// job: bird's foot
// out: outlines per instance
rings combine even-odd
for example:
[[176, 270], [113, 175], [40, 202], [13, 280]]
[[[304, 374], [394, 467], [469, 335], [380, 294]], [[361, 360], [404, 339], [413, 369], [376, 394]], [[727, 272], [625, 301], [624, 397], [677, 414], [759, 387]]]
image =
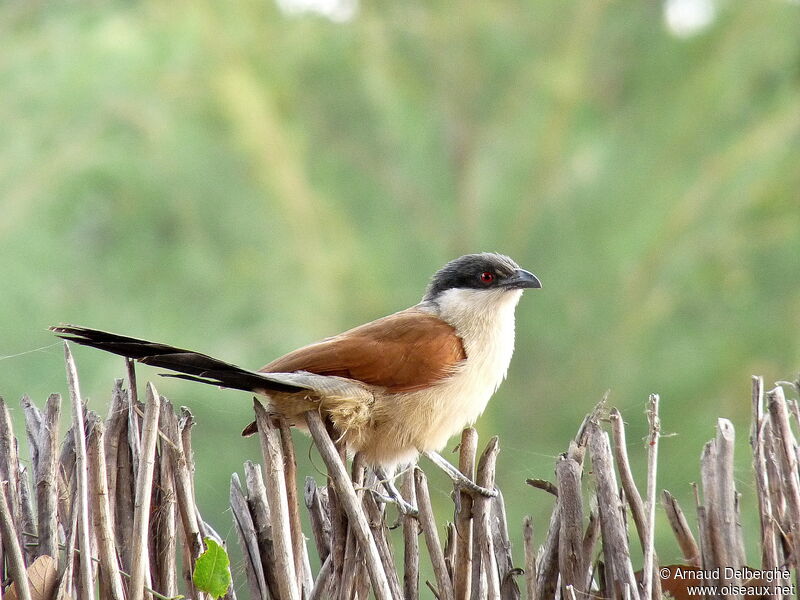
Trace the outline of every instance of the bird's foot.
[[386, 496], [374, 490], [372, 492], [375, 497], [385, 503], [395, 504], [402, 515], [415, 517], [418, 516], [418, 509], [403, 498], [400, 492], [393, 483], [393, 479], [387, 476], [386, 472], [380, 468], [375, 468], [375, 474], [379, 481], [387, 492]]
[[489, 489], [478, 485], [462, 473], [454, 466], [438, 453], [431, 451], [427, 451], [423, 454], [447, 474], [458, 488], [473, 495], [479, 495], [492, 498], [496, 497], [499, 493], [494, 489]]

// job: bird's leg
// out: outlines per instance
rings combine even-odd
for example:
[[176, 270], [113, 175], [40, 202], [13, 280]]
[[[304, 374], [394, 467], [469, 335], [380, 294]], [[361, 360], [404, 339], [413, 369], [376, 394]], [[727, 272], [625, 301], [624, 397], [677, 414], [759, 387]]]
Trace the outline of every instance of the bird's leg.
[[380, 467], [375, 467], [374, 472], [379, 481], [383, 486], [387, 493], [388, 497], [375, 493], [376, 497], [385, 502], [389, 501], [396, 504], [400, 513], [404, 515], [417, 516], [418, 512], [416, 507], [403, 499], [402, 495], [393, 483], [393, 478], [389, 477], [384, 469]]
[[456, 486], [469, 493], [482, 495], [482, 496], [494, 498], [498, 495], [497, 491], [479, 486], [467, 477], [438, 453], [433, 451], [426, 451], [423, 454], [448, 475]]

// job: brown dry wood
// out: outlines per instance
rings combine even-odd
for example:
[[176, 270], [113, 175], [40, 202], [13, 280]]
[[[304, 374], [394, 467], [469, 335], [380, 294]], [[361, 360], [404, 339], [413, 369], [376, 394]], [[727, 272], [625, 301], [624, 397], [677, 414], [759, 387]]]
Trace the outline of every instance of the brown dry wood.
[[80, 580], [78, 594], [82, 600], [94, 600], [94, 586], [92, 574], [91, 548], [88, 497], [89, 493], [84, 416], [84, 409], [80, 389], [76, 366], [68, 344], [66, 341], [64, 346], [68, 385], [72, 407], [73, 424], [76, 464], [76, 475], [78, 502], [78, 548], [81, 554], [80, 567]]
[[[9, 481], [6, 491], [6, 497], [11, 515], [15, 524], [21, 523], [22, 517], [22, 509], [18, 493], [19, 485], [19, 466], [17, 442], [14, 436], [10, 413], [4, 399], [0, 396], [0, 458], [0, 481]], [[25, 541], [21, 530], [15, 530], [17, 534], [19, 547], [24, 549]]]
[[448, 522], [446, 526], [445, 540], [443, 550], [448, 576], [452, 582], [454, 580], [454, 566], [456, 546], [456, 532], [454, 523]]
[[[129, 571], [131, 562], [131, 541], [133, 533], [134, 493], [135, 484], [133, 458], [129, 443], [129, 426], [126, 400], [124, 412], [119, 416], [120, 426], [114, 427], [117, 440], [116, 465], [107, 464], [107, 469], [116, 471], [114, 511], [115, 537], [119, 551], [121, 568]], [[107, 435], [111, 435], [110, 430]]]
[[[479, 598], [500, 599], [500, 582], [493, 547], [493, 540], [491, 536], [491, 527], [492, 509], [491, 498], [477, 494], [473, 501], [473, 516], [474, 520], [473, 543], [472, 598]], [[499, 451], [499, 444], [497, 436], [491, 438], [479, 460], [476, 473], [476, 484], [484, 488], [493, 490], [495, 486], [495, 474], [497, 455]]]
[[527, 600], [536, 600], [536, 555], [534, 543], [534, 534], [532, 518], [530, 515], [525, 515], [523, 522], [523, 541], [525, 561], [525, 570], [526, 596]]
[[[456, 504], [455, 523], [457, 536], [455, 540], [456, 545], [453, 582], [456, 600], [468, 600], [471, 592], [472, 548], [472, 495], [464, 491], [460, 491], [456, 485], [455, 493], [459, 494]], [[463, 430], [459, 450], [459, 470], [472, 481], [475, 476], [475, 460], [478, 442], [478, 434], [474, 428], [470, 427]]]
[[442, 548], [438, 537], [427, 484], [427, 479], [422, 470], [415, 466], [414, 470], [417, 506], [419, 511], [418, 520], [424, 535], [436, 581], [438, 593], [438, 597], [442, 600], [453, 600], [454, 594], [451, 581], [448, 576]]
[[592, 469], [596, 482], [599, 511], [607, 580], [612, 588], [612, 594], [616, 596], [624, 594], [626, 584], [632, 597], [638, 598], [637, 586], [632, 568], [623, 517], [624, 507], [617, 493], [617, 483], [612, 464], [611, 451], [608, 435], [601, 429], [596, 421], [592, 421], [588, 424], [589, 438], [589, 448], [592, 458]]
[[[34, 515], [32, 496], [26, 468], [21, 466], [19, 474], [22, 516], [23, 517], [22, 536], [24, 542], [22, 547], [25, 558], [26, 564], [31, 564], [40, 553], [40, 548], [37, 524], [38, 520]], [[23, 395], [20, 402], [25, 415], [26, 432], [33, 476], [34, 491], [36, 482], [36, 475], [40, 468], [39, 463], [39, 438], [41, 434], [43, 417], [38, 408], [33, 405], [27, 395]], [[2, 561], [2, 554], [0, 550], [0, 561]]]
[[0, 486], [0, 539], [2, 543], [11, 578], [16, 583], [19, 600], [31, 600], [30, 591], [24, 559], [15, 525], [14, 516], [7, 498], [12, 492], [8, 492], [11, 486], [9, 481], [1, 481]]
[[570, 586], [580, 594], [584, 592], [585, 573], [583, 539], [583, 513], [581, 493], [581, 466], [574, 460], [562, 455], [556, 464], [556, 473], [558, 482], [559, 498], [558, 504], [560, 524], [558, 557], [562, 589], [566, 592], [566, 587]]
[[620, 413], [617, 408], [612, 408], [609, 415], [609, 419], [613, 436], [613, 454], [620, 476], [620, 480], [627, 500], [630, 507], [632, 516], [638, 532], [640, 543], [644, 551], [647, 523], [644, 504], [638, 489], [635, 484], [627, 454], [627, 446], [624, 422]]
[[264, 463], [264, 474], [268, 501], [272, 517], [272, 531], [277, 580], [281, 599], [297, 600], [301, 597], [293, 558], [289, 511], [286, 493], [286, 485], [284, 466], [284, 458], [280, 441], [280, 436], [264, 406], [256, 399], [254, 405]]
[[77, 501], [77, 495], [73, 493], [72, 498], [71, 517], [69, 517], [71, 522], [65, 546], [65, 559], [59, 567], [59, 572], [58, 576], [59, 582], [55, 598], [55, 600], [71, 600], [74, 595], [73, 577], [76, 551], [77, 523], [78, 516]]
[[46, 406], [37, 438], [38, 458], [34, 472], [37, 504], [38, 542], [37, 555], [48, 555], [57, 560], [58, 514], [58, 488], [57, 465], [58, 432], [61, 403], [61, 395], [52, 393], [47, 399]]
[[492, 500], [492, 514], [491, 529], [496, 561], [499, 576], [501, 597], [505, 600], [520, 600], [521, 594], [515, 576], [522, 574], [522, 570], [513, 566], [512, 549], [508, 528], [504, 497], [500, 489], [496, 487], [497, 495]]
[[92, 501], [94, 528], [97, 539], [98, 553], [101, 577], [104, 581], [104, 596], [114, 600], [124, 600], [125, 596], [116, 553], [114, 545], [113, 526], [108, 498], [107, 480], [104, 447], [104, 439], [105, 433], [104, 424], [98, 419], [92, 426], [88, 441], [88, 461], [90, 466], [92, 489]]
[[[339, 600], [349, 600], [355, 597], [356, 581], [361, 574], [359, 566], [363, 560], [363, 553], [359, 552], [354, 530], [350, 528], [347, 534], [343, 567], [339, 587]], [[356, 454], [353, 460], [351, 468], [351, 478], [360, 507], [364, 494], [365, 479], [365, 468], [362, 455]]]
[[766, 445], [765, 428], [768, 417], [764, 411], [764, 387], [763, 378], [753, 375], [751, 396], [752, 414], [750, 441], [753, 453], [753, 468], [755, 476], [756, 492], [759, 514], [761, 538], [761, 569], [770, 570], [778, 567], [778, 543], [776, 522], [769, 490], [769, 479], [766, 461], [767, 452]]
[[800, 555], [800, 481], [798, 477], [798, 460], [796, 451], [797, 445], [794, 435], [791, 430], [786, 402], [782, 388], [778, 386], [767, 392], [768, 408], [778, 451], [777, 456], [783, 478], [783, 488], [786, 500], [788, 522], [783, 528], [790, 540], [795, 567], [797, 567]]
[[274, 548], [272, 534], [271, 515], [268, 503], [266, 490], [260, 465], [254, 463], [250, 461], [245, 461], [245, 478], [247, 490], [247, 502], [256, 532], [259, 554], [267, 587], [271, 596], [277, 598], [279, 593], [274, 557]]
[[156, 446], [160, 413], [160, 398], [152, 383], [147, 383], [147, 398], [142, 425], [141, 452], [137, 471], [134, 506], [134, 518], [130, 574], [130, 600], [140, 600], [150, 598], [151, 594], [145, 591], [146, 579], [146, 567], [149, 561], [148, 552], [149, 528]]
[[689, 565], [697, 567], [701, 566], [700, 551], [683, 512], [677, 500], [668, 490], [663, 490], [662, 503], [664, 507], [666, 515], [677, 541], [682, 553], [684, 562]]
[[[111, 401], [106, 421], [105, 445], [104, 450], [107, 469], [107, 485], [109, 493], [109, 507], [112, 515], [116, 515], [116, 509], [117, 497], [124, 494], [117, 494], [117, 483], [120, 466], [118, 455], [120, 451], [120, 441], [127, 437], [127, 397], [122, 387], [123, 383], [121, 379], [116, 379], [112, 393]], [[127, 443], [123, 447], [123, 451], [127, 451]]]
[[364, 553], [375, 595], [378, 600], [390, 600], [392, 596], [386, 574], [383, 569], [375, 542], [371, 535], [367, 521], [360, 509], [357, 497], [340, 457], [318, 413], [310, 410], [306, 415], [306, 420], [315, 443], [327, 467], [340, 501]]
[[791, 553], [791, 549], [783, 543], [783, 532], [787, 531], [790, 526], [786, 519], [788, 514], [786, 498], [783, 492], [783, 479], [777, 457], [779, 453], [777, 449], [778, 442], [775, 438], [769, 416], [767, 416], [764, 425], [764, 443], [766, 459], [767, 481], [769, 497], [772, 508], [776, 540], [776, 556], [778, 566], [786, 563], [786, 553]]
[[30, 488], [30, 483], [27, 470], [24, 466], [20, 465], [18, 476], [18, 481], [22, 520], [20, 526], [21, 537], [24, 541], [23, 552], [26, 564], [32, 564], [36, 557], [36, 548], [38, 544], [34, 540], [38, 539]]
[[582, 542], [583, 557], [586, 575], [584, 582], [584, 589], [590, 589], [591, 584], [594, 574], [594, 569], [590, 568], [593, 562], [595, 546], [600, 534], [600, 526], [596, 500], [590, 504], [590, 510], [589, 521], [584, 534]]
[[282, 451], [283, 452], [286, 487], [286, 494], [290, 520], [290, 529], [295, 570], [298, 578], [298, 586], [304, 596], [310, 594], [313, 584], [305, 539], [303, 534], [299, 506], [297, 486], [297, 468], [294, 447], [292, 440], [290, 428], [285, 418], [278, 416], [276, 419], [278, 426]]
[[[560, 527], [558, 519], [558, 507], [556, 503], [551, 516], [545, 541], [538, 555], [536, 570], [536, 587], [534, 595], [537, 599], [555, 598], [558, 576], [558, 539]], [[567, 455], [582, 465], [588, 438], [588, 425], [598, 419], [606, 411], [606, 401], [604, 397], [593, 409], [591, 413], [587, 414], [579, 427], [575, 437], [570, 443]]]
[[[160, 564], [160, 578], [153, 583], [160, 593], [169, 597], [178, 595], [177, 576], [177, 549], [176, 544], [177, 512], [173, 463], [170, 457], [170, 442], [168, 438], [162, 437], [160, 425], [159, 430], [159, 465], [158, 494], [159, 506], [155, 522], [155, 544], [154, 559]], [[169, 420], [169, 414], [174, 414], [174, 409], [171, 403], [162, 396], [161, 401], [161, 414], [159, 418], [159, 424]]]
[[230, 492], [230, 505], [234, 524], [243, 554], [244, 568], [250, 591], [250, 595], [253, 600], [268, 600], [269, 596], [258, 546], [258, 541], [254, 523], [237, 473], [233, 473], [231, 477]]
[[646, 514], [646, 525], [643, 538], [643, 573], [642, 598], [647, 599], [660, 600], [662, 595], [658, 570], [658, 560], [655, 550], [655, 515], [658, 451], [661, 427], [659, 413], [659, 405], [660, 399], [657, 394], [650, 394], [648, 401], [647, 415], [649, 430], [647, 441], [647, 476], [646, 495], [647, 499], [645, 504]]
[[71, 500], [74, 496], [74, 491], [76, 486], [75, 473], [75, 452], [73, 430], [71, 426], [66, 432], [62, 443], [57, 461], [57, 474], [59, 494], [57, 498], [58, 504], [58, 520], [63, 528], [64, 535], [69, 535], [72, 519], [72, 507]]
[[317, 555], [323, 564], [330, 554], [331, 536], [331, 529], [330, 518], [328, 512], [328, 507], [327, 492], [326, 488], [319, 488], [316, 483], [313, 477], [308, 476], [305, 481], [304, 494], [304, 502], [308, 512], [312, 533], [317, 551]]
[[[402, 517], [403, 530], [404, 554], [403, 596], [405, 600], [417, 600], [419, 596], [419, 534], [420, 530], [419, 523], [416, 517], [408, 514]], [[413, 469], [408, 469], [403, 475], [401, 489], [402, 496], [408, 503], [413, 503], [416, 498], [416, 490], [414, 473]]]
[[169, 411], [165, 413], [166, 422], [161, 424], [161, 429], [172, 443], [169, 447], [168, 455], [170, 460], [175, 482], [175, 491], [178, 513], [180, 517], [182, 537], [184, 541], [185, 554], [183, 562], [184, 577], [190, 594], [194, 594], [192, 576], [194, 562], [204, 550], [196, 514], [191, 481], [191, 476], [179, 429], [178, 418], [173, 412]]
[[332, 570], [332, 557], [330, 556], [325, 560], [324, 560], [316, 579], [315, 583], [308, 600], [322, 600], [330, 597], [329, 588], [331, 582]]
[[[734, 481], [734, 447], [735, 435], [732, 423], [728, 419], [720, 418], [717, 424], [717, 433], [714, 443], [716, 463], [716, 482], [717, 486], [715, 512], [717, 513], [716, 522], [719, 528], [720, 544], [719, 560], [721, 566], [740, 568], [744, 562], [744, 557], [739, 555], [740, 542], [737, 522], [736, 493]], [[722, 578], [724, 584], [740, 586], [742, 582], [738, 577], [727, 578], [723, 569]]]
[[345, 545], [342, 573], [337, 583], [338, 595], [339, 600], [350, 600], [353, 596], [353, 589], [358, 575], [357, 570], [358, 566], [363, 559], [363, 554], [359, 554], [358, 547], [353, 529], [348, 529]]
[[388, 532], [384, 520], [384, 513], [383, 504], [380, 508], [376, 503], [375, 498], [372, 493], [366, 493], [363, 497], [362, 501], [370, 526], [371, 531], [380, 555], [383, 566], [386, 573], [395, 600], [402, 600], [403, 593], [398, 578], [391, 546], [387, 536]]

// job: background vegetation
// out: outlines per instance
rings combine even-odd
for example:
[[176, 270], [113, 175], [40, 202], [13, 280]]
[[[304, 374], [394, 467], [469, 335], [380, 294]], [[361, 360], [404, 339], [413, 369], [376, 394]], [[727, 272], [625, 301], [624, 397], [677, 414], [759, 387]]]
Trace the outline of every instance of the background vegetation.
[[[663, 428], [677, 435], [663, 440], [659, 483], [691, 505], [689, 482], [697, 478], [699, 451], [719, 415], [733, 419], [741, 439], [740, 490], [753, 501], [745, 440], [749, 418], [749, 374], [762, 373], [768, 382], [793, 377], [800, 363], [800, 5], [790, 1], [715, 3], [692, 0], [632, 3], [539, 1], [453, 4], [442, 2], [369, 3], [327, 16], [301, 11], [291, 2], [216, 3], [198, 1], [48, 5], [10, 2], [0, 7], [0, 123], [0, 393], [12, 400], [28, 392], [40, 405], [50, 391], [65, 391], [61, 350], [45, 327], [67, 321], [195, 348], [255, 369], [286, 350], [415, 303], [434, 269], [460, 253], [490, 249], [508, 253], [542, 279], [545, 289], [526, 294], [518, 310], [518, 344], [509, 377], [477, 425], [484, 439], [497, 432], [502, 442], [498, 479], [508, 498], [511, 524], [530, 511], [542, 533], [545, 495], [524, 485], [525, 477], [551, 477], [554, 460], [585, 414], [607, 389], [630, 422], [629, 444], [641, 444], [647, 393], [661, 393]], [[229, 475], [260, 450], [237, 434], [253, 415], [248, 395], [159, 379], [156, 385], [177, 405], [189, 405], [199, 418], [195, 436], [203, 514], [224, 534], [231, 517], [225, 511]], [[103, 413], [122, 361], [90, 350], [76, 351], [89, 406]], [[664, 18], [679, 5], [710, 10], [706, 25], [687, 30]], [[431, 482], [443, 500], [449, 487], [441, 478]], [[305, 462], [299, 473], [313, 474], [321, 467]]]

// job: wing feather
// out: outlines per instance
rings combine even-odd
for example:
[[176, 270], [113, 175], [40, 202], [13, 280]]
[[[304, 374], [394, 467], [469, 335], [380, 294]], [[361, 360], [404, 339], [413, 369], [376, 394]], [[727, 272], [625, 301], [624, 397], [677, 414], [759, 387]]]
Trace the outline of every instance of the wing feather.
[[336, 336], [291, 352], [263, 367], [260, 372], [280, 372], [307, 371], [315, 374], [345, 377], [386, 388], [390, 393], [409, 392], [429, 386], [452, 372], [466, 356], [462, 342], [452, 326], [437, 317], [418, 308], [414, 307], [355, 328]]

